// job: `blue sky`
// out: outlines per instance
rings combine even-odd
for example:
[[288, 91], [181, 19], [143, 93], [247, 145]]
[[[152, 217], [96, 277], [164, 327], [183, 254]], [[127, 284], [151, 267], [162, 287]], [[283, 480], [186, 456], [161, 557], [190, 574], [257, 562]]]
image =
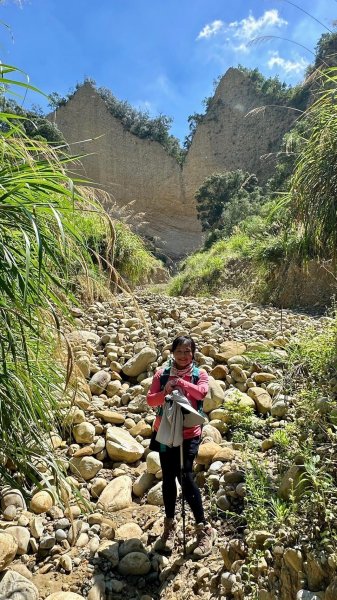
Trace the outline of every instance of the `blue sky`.
[[[293, 85], [302, 80], [307, 65], [313, 61], [314, 48], [321, 34], [332, 28], [332, 21], [337, 18], [337, 0], [296, 0], [297, 7], [287, 0], [95, 0], [0, 0], [0, 19], [5, 25], [1, 29], [0, 46], [2, 62], [17, 66], [28, 74], [30, 82], [47, 94], [54, 91], [64, 95], [85, 78], [93, 78], [99, 86], [108, 87], [119, 99], [126, 100], [136, 107], [148, 110], [151, 116], [163, 113], [173, 118], [172, 133], [182, 140], [188, 132], [187, 118], [191, 113], [203, 111], [202, 100], [213, 92], [213, 81], [230, 67], [240, 64], [250, 68], [258, 67], [267, 77], [278, 75], [281, 80]], [[26, 106], [37, 104], [48, 110], [44, 99], [30, 92], [25, 100]], [[264, 41], [251, 41], [265, 36], [276, 36]]]

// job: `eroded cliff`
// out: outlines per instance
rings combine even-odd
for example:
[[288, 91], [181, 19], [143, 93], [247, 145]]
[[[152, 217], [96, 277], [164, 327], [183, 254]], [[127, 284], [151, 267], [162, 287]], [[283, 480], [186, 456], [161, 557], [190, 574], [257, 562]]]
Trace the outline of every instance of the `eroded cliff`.
[[195, 206], [194, 193], [206, 177], [215, 172], [222, 172], [240, 168], [257, 174], [261, 183], [269, 177], [273, 168], [271, 153], [277, 151], [284, 133], [290, 128], [295, 114], [282, 107], [270, 107], [253, 111], [264, 104], [263, 99], [256, 91], [248, 76], [237, 69], [229, 69], [220, 82], [207, 114], [197, 128], [183, 168], [166, 151], [158, 142], [139, 138], [125, 130], [120, 121], [111, 114], [97, 91], [88, 83], [82, 85], [72, 98], [52, 116], [74, 153], [83, 153], [81, 173], [111, 194], [111, 202], [121, 207], [132, 202], [133, 220], [138, 226], [141, 221], [146, 222], [142, 227], [145, 234], [154, 239], [163, 252], [175, 260], [186, 255], [201, 245], [202, 237]]

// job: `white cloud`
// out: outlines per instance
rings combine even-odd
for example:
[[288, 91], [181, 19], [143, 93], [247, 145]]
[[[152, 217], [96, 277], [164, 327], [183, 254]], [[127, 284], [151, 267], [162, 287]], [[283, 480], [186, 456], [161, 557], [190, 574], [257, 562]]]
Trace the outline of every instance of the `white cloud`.
[[279, 16], [277, 9], [272, 9], [264, 12], [262, 16], [256, 19], [252, 14], [242, 20], [229, 23], [229, 28], [233, 33], [233, 37], [244, 41], [249, 42], [259, 35], [261, 35], [271, 28], [279, 28], [288, 24], [288, 22]]
[[225, 25], [223, 21], [219, 20], [215, 20], [211, 23], [206, 25], [205, 26], [199, 33], [197, 37], [197, 39], [208, 38], [212, 37], [218, 34], [223, 30], [224, 26]]
[[277, 9], [271, 9], [265, 11], [259, 18], [255, 18], [251, 13], [245, 18], [239, 21], [235, 21], [227, 23], [220, 20], [216, 20], [206, 25], [197, 36], [197, 40], [206, 39], [222, 36], [223, 40], [229, 47], [238, 52], [248, 52], [249, 48], [248, 44], [256, 37], [272, 33], [276, 29], [286, 26], [288, 22], [280, 16]]
[[276, 67], [286, 74], [300, 74], [304, 72], [307, 67], [309, 63], [302, 57], [300, 57], [296, 60], [286, 59], [280, 56], [278, 52], [273, 52], [270, 57], [267, 63], [268, 67], [272, 69]]

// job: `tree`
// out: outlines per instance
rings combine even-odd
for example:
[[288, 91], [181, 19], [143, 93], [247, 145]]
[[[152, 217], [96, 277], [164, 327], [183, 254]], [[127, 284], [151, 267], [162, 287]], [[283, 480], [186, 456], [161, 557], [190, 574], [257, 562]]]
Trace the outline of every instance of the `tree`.
[[[198, 218], [201, 222], [203, 232], [218, 228], [222, 231], [227, 224], [224, 219], [225, 209], [228, 212], [229, 205], [235, 202], [238, 209], [234, 213], [240, 215], [240, 204], [247, 201], [252, 193], [258, 191], [258, 181], [255, 175], [244, 171], [240, 170], [223, 173], [214, 173], [205, 179], [203, 183], [195, 194], [197, 213]], [[234, 224], [238, 223], [236, 216]]]

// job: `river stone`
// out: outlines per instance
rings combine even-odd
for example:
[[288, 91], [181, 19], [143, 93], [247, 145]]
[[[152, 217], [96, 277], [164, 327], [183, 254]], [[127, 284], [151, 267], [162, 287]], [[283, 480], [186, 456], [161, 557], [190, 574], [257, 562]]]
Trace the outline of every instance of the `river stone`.
[[220, 447], [216, 453], [214, 454], [213, 459], [214, 461], [218, 461], [225, 462], [230, 461], [234, 459], [236, 455], [235, 451], [232, 448], [228, 447]]
[[118, 566], [118, 570], [121, 575], [146, 575], [151, 569], [151, 563], [147, 555], [142, 552], [131, 552], [122, 558]]
[[0, 600], [39, 600], [39, 592], [35, 585], [28, 579], [17, 572], [12, 570], [8, 570], [3, 575], [0, 582]]
[[10, 505], [3, 511], [3, 518], [7, 521], [13, 521], [16, 519], [17, 513], [17, 509], [15, 506], [11, 505]]
[[11, 535], [7, 533], [0, 531], [0, 572], [4, 570], [13, 560], [17, 552], [18, 547], [18, 543], [16, 539]]
[[151, 505], [158, 506], [163, 506], [164, 502], [163, 503], [162, 486], [162, 482], [160, 482], [157, 484], [149, 490], [147, 497], [147, 503]]
[[138, 524], [131, 522], [129, 522], [124, 524], [117, 528], [115, 533], [116, 539], [125, 540], [136, 538], [139, 539], [141, 538], [143, 532], [141, 528]]
[[93, 584], [89, 592], [88, 593], [87, 600], [106, 600], [107, 597], [105, 591], [106, 587], [105, 582], [105, 577], [103, 573], [98, 574], [96, 572], [93, 578]]
[[210, 372], [210, 376], [211, 376], [216, 380], [225, 380], [227, 375], [228, 375], [228, 367], [224, 365], [216, 365]]
[[73, 435], [76, 442], [80, 444], [82, 443], [89, 444], [93, 442], [95, 435], [95, 428], [93, 424], [85, 421], [79, 424], [78, 424], [73, 427]]
[[30, 509], [33, 513], [38, 514], [44, 513], [51, 509], [54, 504], [53, 496], [46, 490], [42, 490], [33, 495], [30, 504]]
[[220, 445], [214, 442], [207, 442], [200, 445], [196, 459], [196, 463], [206, 465], [212, 462], [215, 455], [222, 449]]
[[123, 414], [116, 412], [118, 411], [104, 410], [100, 410], [95, 412], [95, 416], [99, 419], [103, 420], [105, 423], [109, 423], [119, 425], [123, 424], [125, 421], [125, 417]]
[[218, 409], [214, 409], [209, 415], [210, 420], [218, 420], [222, 421], [227, 424], [231, 422], [231, 417], [229, 412], [225, 409], [221, 408], [216, 408]]
[[272, 401], [271, 397], [268, 393], [264, 388], [257, 387], [253, 387], [248, 390], [248, 394], [255, 402], [258, 413], [265, 414], [271, 411]]
[[89, 382], [89, 386], [92, 394], [95, 395], [99, 395], [104, 391], [108, 384], [111, 380], [111, 374], [105, 370], [101, 370], [96, 373], [92, 377]]
[[148, 491], [152, 485], [155, 479], [153, 474], [151, 473], [146, 472], [144, 473], [143, 473], [137, 478], [133, 484], [133, 486], [132, 490], [134, 495], [140, 498]]
[[128, 407], [128, 411], [132, 413], [140, 414], [145, 412], [149, 412], [150, 408], [147, 402], [146, 396], [141, 394], [139, 394], [129, 402]]
[[301, 465], [294, 464], [286, 472], [283, 477], [280, 483], [278, 491], [278, 495], [284, 500], [288, 500], [291, 494], [294, 493], [296, 499], [299, 499], [304, 491], [309, 484], [304, 480], [302, 476], [305, 472], [305, 468]]
[[1, 510], [4, 511], [7, 507], [12, 506], [26, 510], [26, 504], [24, 499], [20, 490], [11, 488], [7, 486], [3, 488], [1, 495]]
[[159, 453], [155, 451], [151, 451], [146, 457], [147, 472], [154, 475], [161, 469], [160, 458]]
[[73, 457], [69, 462], [71, 472], [81, 477], [86, 481], [93, 479], [101, 468], [103, 467], [103, 463], [95, 458], [91, 456], [85, 456], [81, 457]]
[[147, 377], [141, 381], [141, 385], [145, 394], [147, 394], [148, 391], [152, 383], [153, 379], [153, 377]]
[[17, 555], [21, 555], [26, 554], [28, 549], [30, 538], [30, 534], [29, 530], [25, 527], [19, 526], [14, 525], [6, 528], [6, 533], [12, 536], [17, 542], [18, 546], [16, 551]]
[[298, 572], [303, 570], [303, 557], [301, 552], [300, 551], [293, 548], [287, 548], [283, 554], [283, 558], [287, 566], [291, 567], [293, 569], [298, 573]]
[[204, 399], [203, 404], [203, 409], [205, 413], [208, 413], [215, 409], [221, 407], [224, 401], [224, 392], [221, 386], [218, 381], [213, 378], [214, 377], [209, 376], [209, 388], [207, 394]]
[[85, 600], [83, 596], [73, 592], [63, 591], [58, 591], [60, 592], [55, 592], [45, 598], [45, 600]]
[[42, 536], [44, 529], [44, 518], [40, 517], [34, 517], [31, 521], [29, 526], [31, 534], [34, 538], [38, 539]]
[[83, 344], [84, 346], [87, 342], [91, 342], [94, 344], [98, 344], [100, 340], [99, 336], [93, 332], [88, 330], [75, 330], [67, 334], [67, 338], [71, 345], [79, 345]]
[[84, 355], [79, 357], [76, 359], [76, 365], [79, 369], [85, 378], [88, 379], [90, 376], [91, 365], [90, 358], [88, 355]]
[[243, 342], [230, 341], [226, 341], [220, 344], [220, 353], [216, 353], [216, 359], [220, 362], [226, 362], [230, 358], [234, 356], [243, 354], [246, 350], [246, 346]]
[[68, 425], [73, 424], [71, 425], [76, 425], [81, 423], [85, 421], [85, 412], [79, 407], [75, 405], [71, 407], [67, 413], [64, 418], [64, 424]]
[[228, 511], [231, 507], [231, 503], [230, 502], [225, 494], [222, 494], [224, 495], [218, 497], [216, 501], [217, 506], [222, 510], [224, 511]]
[[288, 408], [284, 400], [282, 399], [276, 399], [272, 404], [271, 411], [271, 415], [274, 417], [282, 418], [283, 417], [287, 414], [288, 410]]
[[107, 512], [114, 512], [128, 507], [132, 505], [132, 497], [131, 493], [132, 489], [132, 479], [127, 475], [123, 475], [111, 481], [102, 492], [98, 500], [97, 509]]
[[121, 389], [121, 385], [120, 376], [116, 373], [115, 373], [111, 375], [114, 379], [108, 383], [107, 387], [106, 388], [106, 393], [109, 398], [115, 396], [113, 395], [118, 395]]
[[119, 561], [119, 543], [111, 540], [105, 540], [100, 543], [97, 551], [98, 555], [104, 558], [110, 562], [112, 568], [118, 565]]
[[136, 377], [147, 370], [148, 365], [153, 362], [157, 359], [157, 351], [149, 347], [145, 347], [137, 354], [128, 360], [123, 367], [122, 371], [126, 375], [132, 377]]
[[208, 423], [203, 427], [202, 432], [202, 439], [207, 438], [208, 438], [208, 441], [212, 441], [216, 443], [216, 444], [220, 444], [222, 441], [222, 437], [220, 432], [214, 427], [209, 423]]
[[94, 498], [98, 498], [107, 485], [107, 481], [102, 477], [99, 477], [93, 481], [91, 485], [90, 493]]
[[141, 540], [136, 538], [132, 538], [126, 540], [120, 544], [119, 549], [119, 554], [120, 558], [122, 558], [128, 554], [132, 552], [141, 552], [146, 553], [146, 550]]
[[143, 437], [143, 438], [147, 438], [151, 437], [152, 431], [152, 426], [144, 421], [145, 420], [140, 420], [136, 425], [129, 430], [130, 435], [134, 436], [132, 437], [136, 437], [139, 435]]
[[264, 372], [258, 372], [260, 373], [255, 373], [251, 376], [254, 381], [258, 383], [268, 383], [272, 382], [277, 379], [276, 375], [270, 373]]
[[110, 427], [106, 433], [106, 448], [110, 459], [114, 461], [122, 461], [128, 463], [132, 463], [140, 459], [144, 455], [145, 448], [131, 436], [129, 432], [117, 427]]

